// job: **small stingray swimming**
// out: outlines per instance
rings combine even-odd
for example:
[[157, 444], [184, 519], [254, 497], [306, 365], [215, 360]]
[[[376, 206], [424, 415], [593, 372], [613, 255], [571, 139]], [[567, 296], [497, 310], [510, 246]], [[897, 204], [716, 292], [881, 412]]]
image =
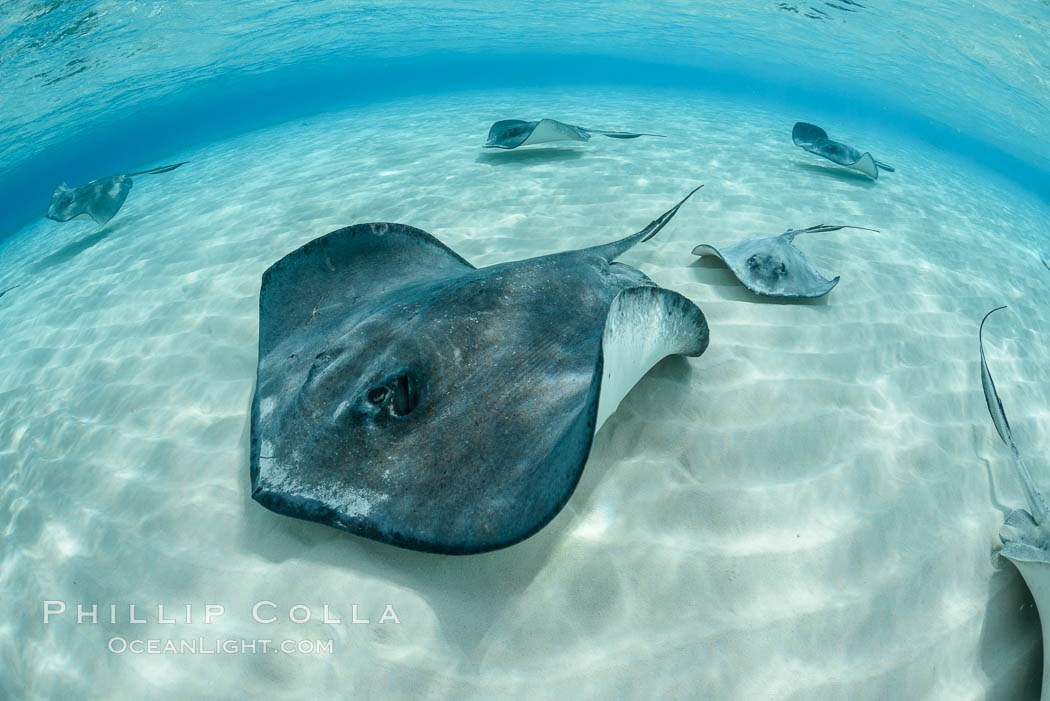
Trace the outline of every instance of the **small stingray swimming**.
[[595, 433], [632, 386], [659, 360], [670, 354], [700, 356], [708, 346], [708, 326], [702, 311], [684, 296], [658, 286], [639, 270], [614, 260], [661, 230], [697, 189], [638, 233], [603, 245], [477, 268], [426, 232], [401, 223], [372, 223], [350, 226], [315, 239], [276, 262], [264, 273], [261, 286], [257, 383], [251, 411], [250, 469], [253, 498], [275, 512], [324, 524], [398, 547], [447, 554], [479, 553], [510, 546], [537, 532], [561, 510], [578, 483]]
[[815, 125], [803, 122], [798, 122], [793, 126], [792, 137], [793, 143], [807, 151], [823, 157], [835, 163], [860, 172], [873, 179], [877, 179], [880, 169], [890, 172], [895, 172], [894, 168], [884, 163], [877, 161], [867, 152], [862, 152], [855, 148], [846, 144], [829, 139], [827, 133], [821, 128]]
[[483, 146], [487, 148], [513, 149], [522, 146], [559, 141], [588, 141], [593, 133], [617, 139], [633, 139], [642, 136], [653, 136], [663, 138], [664, 135], [590, 129], [568, 124], [551, 119], [543, 119], [536, 121], [529, 121], [510, 119], [495, 122], [490, 128], [486, 142]]
[[810, 228], [791, 230], [774, 237], [756, 237], [720, 250], [708, 244], [697, 245], [691, 252], [698, 256], [715, 256], [722, 260], [745, 287], [755, 294], [777, 298], [816, 298], [825, 295], [835, 287], [840, 278], [826, 279], [818, 272], [793, 243], [794, 238], [800, 234], [829, 232], [841, 229], [854, 229], [877, 232], [873, 229], [842, 225], [837, 226], [817, 225]]
[[1044, 655], [1041, 699], [1050, 700], [1050, 643], [1050, 580], [1050, 510], [1021, 455], [1013, 435], [987, 364], [983, 343], [983, 327], [990, 315], [1006, 307], [999, 307], [988, 312], [982, 320], [979, 329], [979, 338], [982, 385], [987, 406], [998, 435], [1010, 450], [1026, 496], [1030, 510], [1018, 509], [1010, 513], [999, 532], [1003, 546], [1000, 553], [1017, 567], [1032, 594], [1041, 622]]
[[68, 221], [83, 214], [89, 215], [98, 225], [105, 225], [121, 208], [133, 185], [132, 176], [159, 174], [174, 170], [186, 162], [174, 164], [132, 173], [101, 178], [76, 188], [70, 188], [63, 182], [54, 191], [46, 218], [61, 222]]

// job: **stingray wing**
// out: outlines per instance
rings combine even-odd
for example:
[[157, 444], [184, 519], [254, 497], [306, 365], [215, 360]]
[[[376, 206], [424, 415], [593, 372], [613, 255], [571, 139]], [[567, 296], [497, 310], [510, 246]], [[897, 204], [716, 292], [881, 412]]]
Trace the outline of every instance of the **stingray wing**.
[[751, 292], [766, 297], [792, 299], [815, 298], [828, 294], [837, 284], [839, 277], [828, 280], [817, 272], [798, 248], [793, 245], [783, 236], [755, 238], [720, 250], [707, 244], [696, 246], [692, 251], [695, 256], [713, 255], [720, 258], [743, 285]]
[[83, 196], [85, 203], [84, 211], [99, 225], [104, 225], [119, 211], [126, 199], [133, 185], [132, 179], [127, 176], [115, 176], [94, 181], [78, 189], [78, 194]]
[[822, 140], [826, 140], [828, 136], [825, 130], [815, 125], [803, 122], [799, 122], [794, 125], [792, 132], [792, 140], [795, 145], [805, 147], [805, 145], [810, 145]]
[[319, 310], [324, 324], [327, 316], [323, 311], [365, 297], [379, 297], [412, 281], [420, 282], [456, 276], [475, 269], [472, 265], [428, 233], [406, 225], [390, 223], [370, 223], [347, 227], [313, 240], [273, 264], [263, 275], [260, 296], [260, 357], [264, 356], [299, 326], [317, 319]]
[[588, 130], [551, 119], [544, 119], [534, 122], [520, 120], [502, 120], [494, 123], [490, 129], [487, 141], [484, 146], [488, 148], [512, 149], [517, 147], [558, 141], [586, 141], [590, 139]]

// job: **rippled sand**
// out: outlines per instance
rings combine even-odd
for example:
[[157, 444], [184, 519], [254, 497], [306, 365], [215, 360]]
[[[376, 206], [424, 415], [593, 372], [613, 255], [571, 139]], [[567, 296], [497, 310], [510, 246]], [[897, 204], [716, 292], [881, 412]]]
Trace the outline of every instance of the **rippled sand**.
[[[786, 115], [684, 93], [549, 92], [476, 94], [376, 105], [257, 132], [167, 157], [191, 162], [173, 173], [138, 178], [124, 209], [109, 224], [36, 222], [0, 247], [0, 289], [23, 282], [0, 301], [0, 497], [4, 545], [0, 567], [0, 695], [31, 698], [257, 697], [658, 698], [756, 699], [1035, 698], [1042, 650], [1037, 615], [1018, 572], [991, 559], [1004, 513], [1024, 504], [1019, 482], [989, 420], [980, 387], [976, 329], [985, 310], [1009, 303], [987, 326], [988, 353], [1012, 426], [1038, 482], [1050, 486], [1049, 274], [1036, 254], [1047, 247], [1047, 208], [946, 153], [895, 137], [889, 127], [820, 122], [821, 114]], [[641, 228], [700, 182], [707, 185], [660, 235], [622, 259], [700, 304], [711, 325], [711, 347], [700, 359], [666, 359], [641, 381], [598, 435], [582, 482], [562, 514], [533, 539], [495, 554], [452, 559], [403, 551], [267, 512], [248, 497], [248, 411], [255, 374], [259, 276], [274, 260], [318, 235], [358, 221], [399, 221], [427, 230], [478, 266], [611, 241]], [[821, 272], [843, 278], [828, 298], [811, 304], [776, 304], [746, 292], [721, 264], [692, 257], [691, 248], [822, 223], [879, 228], [801, 236], [795, 242]], [[654, 131], [669, 136], [491, 153], [478, 148], [494, 119], [543, 115], [597, 128]], [[113, 637], [131, 639], [332, 639], [333, 654], [156, 655], [106, 652]], [[898, 168], [873, 185], [793, 147], [788, 136], [796, 118], [813, 121]], [[253, 623], [250, 608], [264, 599], [276, 603], [277, 623]], [[75, 604], [100, 604], [100, 624], [76, 624]], [[44, 626], [43, 600], [65, 600], [71, 610]], [[302, 626], [288, 621], [294, 604], [310, 606], [314, 619]], [[227, 613], [209, 625], [201, 622], [206, 604], [223, 604]], [[174, 613], [177, 624], [157, 623], [157, 604]], [[390, 603], [401, 624], [376, 622]], [[129, 624], [128, 603], [150, 622]], [[350, 624], [353, 604], [370, 624]], [[325, 603], [342, 623], [322, 622]]]

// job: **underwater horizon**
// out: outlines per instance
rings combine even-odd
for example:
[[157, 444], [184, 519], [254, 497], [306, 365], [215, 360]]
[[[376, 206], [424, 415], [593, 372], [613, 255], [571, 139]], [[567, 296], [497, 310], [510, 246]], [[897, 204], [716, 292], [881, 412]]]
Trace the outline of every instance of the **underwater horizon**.
[[848, 0], [747, 3], [604, 0], [581, 2], [184, 2], [8, 0], [0, 12], [0, 423], [0, 698], [414, 698], [1035, 699], [1049, 686], [1039, 606], [1050, 606], [1050, 517], [1040, 496], [1050, 479], [1050, 3]]

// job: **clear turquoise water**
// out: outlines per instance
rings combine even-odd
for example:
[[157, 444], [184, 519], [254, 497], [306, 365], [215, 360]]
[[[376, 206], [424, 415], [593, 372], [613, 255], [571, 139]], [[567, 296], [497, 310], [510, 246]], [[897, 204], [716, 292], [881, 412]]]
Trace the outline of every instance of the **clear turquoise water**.
[[1044, 129], [1050, 114], [1050, 10], [1048, 2], [832, 2], [555, 2], [393, 3], [253, 1], [222, 4], [105, 1], [76, 2], [9, 0], [0, 7], [0, 197], [8, 204], [0, 214], [0, 231], [7, 233], [41, 211], [56, 180], [81, 181], [159, 159], [175, 149], [292, 117], [389, 96], [481, 87], [583, 83], [676, 86], [763, 100], [804, 112], [806, 106], [889, 125], [946, 150], [964, 154], [1050, 198], [1050, 145]]
[[[1004, 512], [1024, 502], [1010, 460], [987, 418], [977, 367], [975, 324], [992, 305], [1011, 305], [990, 330], [988, 349], [1012, 424], [1039, 484], [1050, 471], [1049, 274], [1038, 258], [1050, 248], [1047, 120], [1050, 103], [1050, 4], [857, 2], [348, 3], [7, 2], [0, 7], [0, 289], [21, 282], [0, 307], [0, 697], [399, 698], [728, 698], [739, 699], [1034, 698], [1040, 682], [1040, 629], [1031, 597], [1016, 570], [992, 565]], [[641, 381], [598, 435], [580, 487], [553, 524], [519, 546], [474, 559], [419, 556], [269, 513], [250, 500], [247, 471], [247, 411], [255, 385], [259, 276], [274, 260], [320, 234], [361, 221], [400, 221], [427, 229], [478, 266], [586, 246], [635, 230], [699, 181], [707, 185], [663, 234], [625, 260], [700, 305], [712, 325], [712, 347], [697, 360], [663, 362]], [[812, 237], [800, 244], [819, 270], [843, 279], [824, 305], [773, 305], [745, 293], [724, 268], [695, 261], [691, 246], [835, 220], [879, 228], [878, 234]], [[498, 118], [550, 115], [598, 127], [659, 130], [668, 139], [605, 140], [497, 157], [478, 148], [489, 123]], [[186, 159], [189, 166], [140, 180], [121, 213], [108, 226], [40, 220], [54, 186]], [[335, 639], [333, 655], [133, 656], [105, 652], [112, 637]], [[790, 124], [804, 118], [859, 139], [899, 169], [873, 184], [821, 165], [789, 143]], [[114, 625], [42, 624], [44, 599], [124, 607]], [[399, 626], [347, 626], [355, 602], [373, 620], [391, 602], [403, 620]], [[280, 622], [260, 627], [248, 614], [261, 599], [279, 603]], [[193, 604], [195, 618], [168, 628], [158, 613]], [[214, 628], [198, 619], [211, 602], [229, 610]], [[286, 614], [297, 603], [313, 609], [310, 625], [292, 624]], [[331, 603], [343, 624], [322, 623], [321, 605]], [[127, 620], [130, 602], [150, 621], [141, 627]]]

